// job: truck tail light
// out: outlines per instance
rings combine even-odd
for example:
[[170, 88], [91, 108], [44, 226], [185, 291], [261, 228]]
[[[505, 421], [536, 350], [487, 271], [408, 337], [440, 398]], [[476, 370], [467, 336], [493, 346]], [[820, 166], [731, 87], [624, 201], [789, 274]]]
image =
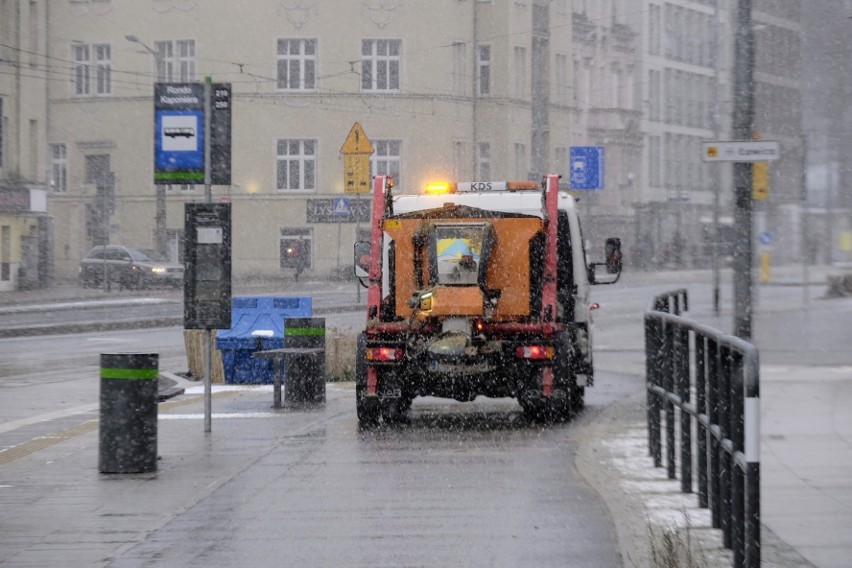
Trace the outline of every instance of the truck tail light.
[[553, 359], [554, 355], [554, 350], [553, 346], [533, 345], [528, 346], [520, 346], [516, 348], [515, 356], [522, 359], [539, 360], [546, 360]]
[[373, 348], [367, 348], [366, 353], [366, 360], [376, 362], [392, 362], [401, 361], [404, 356], [404, 350], [400, 348], [386, 347], [375, 347]]

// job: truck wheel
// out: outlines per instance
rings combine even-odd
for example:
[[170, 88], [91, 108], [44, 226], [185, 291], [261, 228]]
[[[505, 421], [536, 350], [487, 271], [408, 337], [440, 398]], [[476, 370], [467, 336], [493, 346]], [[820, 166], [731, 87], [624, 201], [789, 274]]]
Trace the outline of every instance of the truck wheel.
[[359, 423], [360, 426], [369, 428], [378, 425], [381, 414], [381, 406], [378, 397], [367, 397], [356, 384], [356, 410]]
[[356, 343], [356, 356], [355, 375], [356, 389], [356, 410], [359, 423], [362, 427], [372, 427], [378, 424], [381, 414], [381, 409], [380, 402], [378, 397], [370, 397], [366, 396], [367, 388], [366, 340], [365, 333], [360, 333], [357, 338]]
[[381, 412], [383, 420], [387, 423], [400, 423], [409, 421], [407, 414], [411, 407], [412, 401], [410, 397], [404, 395], [398, 398], [390, 398], [382, 399], [381, 404]]
[[571, 395], [571, 401], [570, 403], [572, 412], [575, 413], [582, 411], [585, 406], [584, 396], [585, 394], [585, 387], [575, 385], [572, 390]]
[[584, 407], [584, 387], [577, 386], [576, 374], [573, 369], [574, 348], [571, 341], [570, 334], [566, 332], [560, 332], [555, 339], [555, 355], [554, 370], [555, 380], [559, 382], [560, 388], [564, 390], [567, 396], [562, 412], [565, 420]]

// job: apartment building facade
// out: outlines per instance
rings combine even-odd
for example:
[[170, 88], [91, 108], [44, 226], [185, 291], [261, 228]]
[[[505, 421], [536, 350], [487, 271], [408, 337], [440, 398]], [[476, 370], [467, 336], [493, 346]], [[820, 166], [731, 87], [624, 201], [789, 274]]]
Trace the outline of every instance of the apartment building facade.
[[[717, 245], [722, 256], [731, 255], [733, 233], [731, 164], [702, 162], [701, 143], [705, 140], [730, 140], [734, 96], [732, 80], [735, 57], [733, 40], [737, 25], [737, 0], [650, 0], [643, 6], [642, 98], [645, 109], [642, 129], [645, 135], [643, 172], [646, 180], [637, 199], [634, 236], [643, 266], [684, 265], [706, 266]], [[769, 200], [755, 203], [755, 235], [766, 233], [783, 246], [774, 246], [778, 262], [799, 257], [800, 230], [796, 219], [802, 206], [798, 198], [802, 182], [802, 125], [800, 71], [801, 6], [798, 1], [753, 0], [752, 15], [756, 51], [754, 137], [781, 142], [782, 158], [768, 166]]]
[[15, 0], [0, 0], [0, 291], [45, 285], [52, 270], [48, 248], [51, 232], [51, 223], [46, 211], [46, 116], [45, 61], [38, 55], [44, 52], [46, 38], [43, 25], [44, 3]]
[[[176, 257], [182, 235], [184, 203], [204, 199], [202, 185], [156, 187], [153, 182], [153, 83], [199, 81], [206, 77], [232, 85], [232, 184], [212, 187], [213, 200], [232, 203], [234, 275], [239, 278], [291, 275], [284, 252], [289, 239], [304, 238], [310, 253], [307, 275], [325, 276], [349, 269], [357, 229], [367, 227], [369, 196], [345, 193], [341, 147], [355, 121], [361, 125], [373, 145], [372, 173], [392, 174], [402, 192], [418, 192], [427, 181], [438, 179], [524, 179], [551, 171], [566, 155], [570, 143], [571, 12], [567, 1], [514, 0], [507, 2], [468, 0], [429, 2], [338, 1], [250, 3], [149, 0], [124, 4], [113, 0], [64, 0], [52, 3], [47, 25], [47, 59], [53, 67], [46, 89], [49, 103], [50, 211], [55, 220], [54, 252], [57, 277], [74, 278], [78, 261], [95, 242], [99, 221], [98, 183], [106, 172], [114, 178], [114, 210], [106, 223], [110, 242], [155, 248], [165, 229], [167, 248]], [[349, 215], [335, 215], [330, 207], [345, 197]]]

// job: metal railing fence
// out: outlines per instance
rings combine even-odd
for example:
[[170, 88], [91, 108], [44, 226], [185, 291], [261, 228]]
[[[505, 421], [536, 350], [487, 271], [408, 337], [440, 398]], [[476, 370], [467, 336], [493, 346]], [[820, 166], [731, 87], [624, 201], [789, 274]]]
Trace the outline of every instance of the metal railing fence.
[[[703, 508], [710, 508], [713, 526], [722, 530], [724, 546], [734, 551], [734, 567], [759, 567], [760, 557], [759, 361], [757, 348], [742, 340], [682, 316], [688, 305], [687, 290], [679, 289], [654, 297], [644, 312], [649, 450], [656, 467], [663, 467], [662, 416], [665, 420], [665, 441], [667, 474], [670, 479], [676, 479], [676, 463], [680, 461], [681, 492], [690, 493], [693, 487], [693, 423], [696, 429], [698, 505]], [[680, 441], [676, 443], [676, 423], [679, 422]], [[679, 444], [680, 460], [676, 460], [676, 449]]]

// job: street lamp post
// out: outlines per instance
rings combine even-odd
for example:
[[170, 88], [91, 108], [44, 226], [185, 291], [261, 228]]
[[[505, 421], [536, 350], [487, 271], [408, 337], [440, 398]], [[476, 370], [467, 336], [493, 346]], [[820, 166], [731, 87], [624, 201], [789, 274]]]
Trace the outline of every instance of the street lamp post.
[[[162, 184], [156, 184], [156, 191], [155, 219], [154, 236], [154, 245], [157, 252], [164, 257], [168, 256], [167, 243], [166, 200], [166, 187]], [[155, 60], [155, 82], [159, 79], [161, 67], [163, 69], [163, 57], [161, 53], [151, 48], [132, 34], [129, 34], [124, 37], [129, 42], [138, 44], [153, 56]]]

